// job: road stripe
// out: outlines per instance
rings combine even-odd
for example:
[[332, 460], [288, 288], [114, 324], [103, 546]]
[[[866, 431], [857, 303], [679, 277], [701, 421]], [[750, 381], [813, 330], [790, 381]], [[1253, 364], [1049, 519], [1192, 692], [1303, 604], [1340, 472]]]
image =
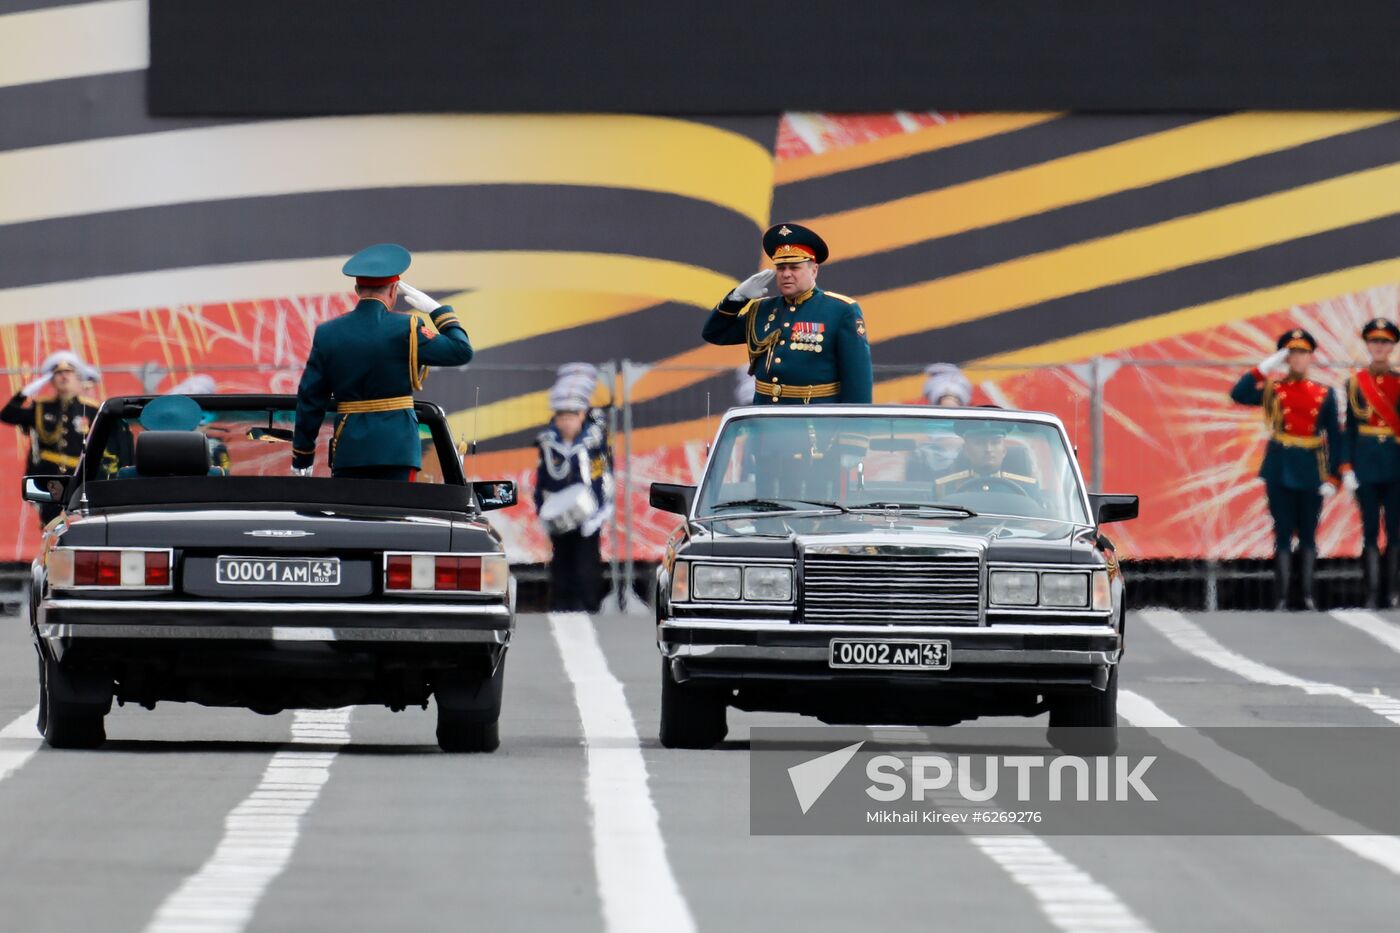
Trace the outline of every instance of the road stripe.
[[594, 860], [605, 928], [612, 933], [655, 933], [686, 933], [695, 929], [695, 922], [668, 861], [636, 728], [620, 682], [610, 671], [591, 619], [583, 613], [549, 613], [550, 627], [572, 686], [582, 725], [587, 757], [587, 798], [592, 814]]
[[1374, 612], [1363, 610], [1333, 610], [1330, 615], [1339, 621], [1364, 633], [1394, 651], [1400, 654], [1400, 627], [1386, 620]]
[[146, 928], [147, 933], [237, 933], [246, 927], [267, 888], [285, 869], [297, 844], [302, 819], [319, 797], [337, 753], [324, 750], [297, 750], [296, 744], [341, 745], [349, 742], [350, 709], [296, 712], [292, 727], [292, 747], [274, 754], [257, 788], [226, 817], [224, 834], [210, 859], [164, 901]]
[[[1296, 789], [1273, 778], [1252, 761], [1227, 749], [1171, 716], [1146, 697], [1131, 691], [1119, 690], [1118, 714], [1132, 726], [1152, 730], [1153, 736], [1169, 748], [1199, 765], [1223, 782], [1237, 789], [1257, 805], [1298, 826], [1307, 833], [1325, 838], [1395, 874], [1400, 875], [1400, 837], [1374, 834], [1368, 828], [1321, 806]], [[1343, 827], [1350, 828], [1350, 833], [1341, 834], [1327, 831]]]
[[969, 836], [971, 842], [1033, 896], [1054, 927], [1066, 931], [1144, 931], [1151, 929], [1108, 888], [1052, 848], [1042, 838], [1032, 835]]
[[15, 773], [40, 747], [42, 741], [37, 732], [35, 725], [39, 708], [35, 706], [5, 726], [0, 731], [0, 781]]
[[1138, 612], [1139, 617], [1179, 648], [1218, 668], [1237, 674], [1247, 680], [1264, 685], [1295, 688], [1311, 695], [1339, 697], [1360, 706], [1400, 726], [1400, 699], [1381, 693], [1362, 693], [1343, 686], [1302, 678], [1253, 660], [1226, 647], [1176, 610], [1154, 609]]

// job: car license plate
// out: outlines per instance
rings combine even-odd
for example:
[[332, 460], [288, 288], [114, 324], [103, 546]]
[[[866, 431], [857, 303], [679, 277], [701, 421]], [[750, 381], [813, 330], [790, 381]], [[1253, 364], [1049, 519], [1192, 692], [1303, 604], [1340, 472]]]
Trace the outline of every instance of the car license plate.
[[829, 667], [841, 668], [919, 670], [945, 670], [950, 668], [950, 643], [945, 640], [887, 640], [831, 639]]
[[226, 557], [217, 557], [216, 578], [218, 584], [245, 585], [276, 585], [335, 586], [340, 583], [340, 564], [338, 558], [272, 558]]

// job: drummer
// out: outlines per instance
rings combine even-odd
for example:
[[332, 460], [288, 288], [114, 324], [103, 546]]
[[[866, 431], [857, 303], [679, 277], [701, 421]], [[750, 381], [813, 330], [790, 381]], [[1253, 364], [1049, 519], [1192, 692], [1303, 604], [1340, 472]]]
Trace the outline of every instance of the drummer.
[[597, 612], [602, 602], [601, 529], [612, 513], [612, 482], [605, 432], [597, 419], [589, 418], [590, 400], [596, 379], [584, 373], [573, 372], [562, 375], [548, 396], [553, 414], [550, 424], [538, 436], [539, 457], [534, 494], [535, 505], [553, 545], [550, 572], [550, 610]]

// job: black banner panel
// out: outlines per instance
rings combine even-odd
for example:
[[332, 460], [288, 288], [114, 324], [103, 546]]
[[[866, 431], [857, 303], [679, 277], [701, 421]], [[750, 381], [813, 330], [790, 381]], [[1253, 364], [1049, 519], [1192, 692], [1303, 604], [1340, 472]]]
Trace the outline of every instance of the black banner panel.
[[811, 0], [793, 5], [722, 0], [680, 5], [546, 0], [526, 4], [466, 0], [398, 0], [389, 4], [346, 3], [342, 0], [150, 0], [151, 34], [150, 107], [157, 115], [274, 115], [411, 112], [771, 113], [786, 110], [1179, 110], [1391, 108], [1400, 106], [1400, 85], [1394, 39], [1400, 16], [1394, 0], [1356, 0], [1328, 5], [1304, 0], [1186, 0], [1124, 3], [1119, 0], [1002, 0], [978, 3], [941, 0]]

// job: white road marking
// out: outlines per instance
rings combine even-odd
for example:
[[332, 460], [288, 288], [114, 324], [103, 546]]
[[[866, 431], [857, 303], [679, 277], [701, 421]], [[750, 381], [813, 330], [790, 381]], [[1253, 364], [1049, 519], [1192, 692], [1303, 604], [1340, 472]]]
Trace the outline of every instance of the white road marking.
[[592, 814], [594, 860], [605, 928], [610, 933], [690, 933], [696, 926], [667, 857], [636, 728], [620, 682], [609, 670], [591, 619], [583, 613], [549, 613], [551, 630], [573, 688], [583, 728], [587, 759], [587, 798]]
[[1362, 693], [1343, 686], [1302, 678], [1253, 660], [1226, 647], [1176, 610], [1153, 609], [1140, 611], [1138, 616], [1166, 637], [1177, 647], [1217, 667], [1259, 684], [1294, 688], [1311, 695], [1339, 697], [1362, 707], [1400, 726], [1400, 700], [1378, 691], [1370, 694]]
[[[155, 933], [237, 933], [246, 927], [267, 887], [281, 874], [290, 860], [298, 840], [301, 820], [315, 803], [328, 777], [337, 752], [289, 748], [274, 754], [259, 785], [225, 819], [225, 833], [209, 860], [162, 903], [145, 931]], [[296, 712], [292, 728], [293, 744], [348, 744], [350, 709]]]
[[[1152, 735], [1169, 748], [1200, 765], [1221, 781], [1237, 789], [1259, 806], [1300, 827], [1304, 832], [1325, 838], [1395, 874], [1400, 874], [1400, 836], [1375, 834], [1366, 827], [1321, 806], [1296, 789], [1275, 779], [1253, 762], [1223, 747], [1195, 729], [1185, 726], [1146, 697], [1131, 691], [1119, 690], [1118, 712], [1131, 726], [1154, 730]], [[1335, 829], [1347, 829], [1347, 833], [1336, 833]]]
[[1335, 610], [1330, 613], [1332, 617], [1345, 624], [1361, 631], [1392, 650], [1400, 654], [1400, 627], [1384, 619], [1374, 612], [1362, 610]]
[[35, 706], [5, 726], [0, 731], [0, 780], [4, 780], [23, 766], [38, 749], [42, 742], [35, 725], [39, 708]]

